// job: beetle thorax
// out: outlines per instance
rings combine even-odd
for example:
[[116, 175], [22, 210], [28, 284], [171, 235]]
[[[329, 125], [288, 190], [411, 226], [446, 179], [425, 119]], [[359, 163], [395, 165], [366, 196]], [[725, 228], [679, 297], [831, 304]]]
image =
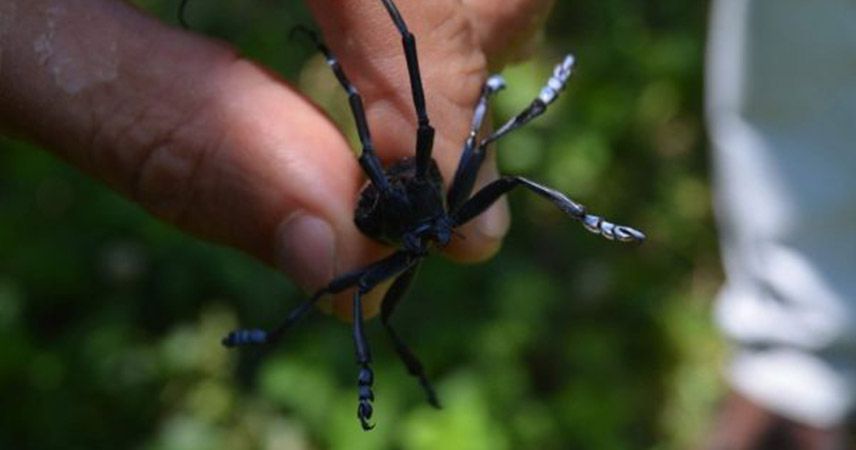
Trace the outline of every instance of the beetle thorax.
[[432, 160], [425, 179], [417, 178], [415, 172], [415, 159], [405, 158], [387, 168], [385, 172], [391, 188], [388, 194], [381, 193], [373, 184], [367, 183], [361, 192], [355, 214], [355, 223], [364, 234], [386, 244], [411, 247], [417, 244], [423, 245], [429, 239], [444, 245], [448, 242], [451, 231], [445, 208], [445, 202], [443, 192], [443, 181], [435, 162]]

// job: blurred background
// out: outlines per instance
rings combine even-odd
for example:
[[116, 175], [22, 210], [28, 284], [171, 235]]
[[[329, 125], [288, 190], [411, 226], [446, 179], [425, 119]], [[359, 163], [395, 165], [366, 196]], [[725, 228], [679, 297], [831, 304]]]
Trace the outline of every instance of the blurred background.
[[[424, 362], [446, 408], [438, 412], [428, 406], [417, 383], [407, 375], [376, 320], [367, 325], [375, 356], [377, 429], [363, 434], [356, 419], [355, 373], [350, 327], [320, 313], [305, 322], [273, 353], [225, 351], [218, 340], [234, 326], [270, 324], [305, 297], [284, 277], [239, 253], [195, 240], [150, 218], [143, 211], [45, 153], [23, 143], [0, 138], [0, 449], [75, 449], [110, 448], [163, 450], [322, 449], [685, 449], [696, 443], [706, 428], [723, 387], [719, 370], [725, 348], [710, 322], [710, 303], [721, 279], [710, 206], [702, 106], [702, 69], [707, 1], [578, 0], [557, 3], [538, 53], [529, 62], [504, 70], [510, 88], [497, 98], [494, 113], [499, 120], [515, 113], [532, 99], [563, 53], [575, 52], [579, 64], [566, 95], [542, 118], [501, 142], [498, 159], [503, 172], [522, 174], [558, 188], [602, 215], [644, 229], [650, 240], [640, 247], [617, 245], [590, 235], [542, 199], [521, 192], [509, 196], [515, 220], [501, 252], [488, 263], [463, 267], [440, 258], [429, 259], [394, 323]], [[195, 30], [227, 40], [305, 89], [346, 129], [351, 126], [344, 95], [311, 47], [286, 39], [290, 27], [313, 22], [300, 2], [219, 0], [190, 2], [187, 17]], [[138, 5], [174, 23], [178, 0], [136, 0]]]

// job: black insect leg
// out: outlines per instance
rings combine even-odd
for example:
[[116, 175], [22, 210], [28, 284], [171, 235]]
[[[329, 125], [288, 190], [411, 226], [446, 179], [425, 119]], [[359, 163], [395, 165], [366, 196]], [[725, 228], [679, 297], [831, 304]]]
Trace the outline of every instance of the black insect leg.
[[447, 196], [447, 203], [449, 211], [453, 213], [458, 210], [471, 193], [480, 167], [485, 157], [485, 147], [476, 147], [478, 135], [487, 113], [488, 101], [491, 95], [506, 87], [504, 81], [499, 75], [492, 75], [486, 82], [482, 89], [482, 93], [474, 111], [469, 134], [467, 139]]
[[354, 85], [349, 80], [337, 59], [332, 53], [320, 40], [314, 31], [299, 26], [292, 30], [292, 34], [301, 33], [307, 36], [325, 57], [326, 62], [333, 72], [340, 84], [348, 94], [348, 99], [355, 122], [362, 148], [359, 160], [361, 166], [373, 184], [381, 191], [385, 192], [389, 190], [389, 185], [381, 164], [374, 150], [361, 96]]
[[608, 239], [626, 242], [640, 242], [645, 239], [645, 235], [636, 229], [626, 226], [619, 225], [609, 222], [598, 216], [587, 213], [585, 207], [559, 192], [522, 177], [512, 176], [504, 177], [489, 184], [479, 191], [469, 200], [462, 207], [453, 217], [456, 225], [462, 225], [483, 212], [501, 196], [518, 186], [523, 186], [542, 197], [549, 200], [571, 217], [582, 222], [586, 229], [593, 233], [602, 235]]
[[416, 175], [421, 178], [425, 177], [430, 162], [435, 130], [429, 122], [418, 60], [415, 37], [408, 29], [403, 19], [392, 0], [381, 0], [402, 37], [402, 44], [405, 54], [411, 87], [412, 95], [418, 121], [416, 148]]
[[411, 258], [406, 252], [399, 251], [366, 267], [347, 273], [336, 278], [323, 288], [314, 293], [310, 299], [291, 310], [280, 324], [269, 332], [258, 329], [243, 329], [230, 332], [222, 341], [223, 345], [227, 347], [272, 344], [276, 343], [284, 334], [289, 329], [302, 319], [312, 308], [323, 295], [338, 293], [359, 283], [365, 278], [370, 277], [375, 278], [382, 277], [378, 282], [394, 276], [399, 272], [405, 269]]
[[477, 174], [484, 159], [489, 145], [513, 130], [519, 128], [544, 112], [564, 88], [572, 72], [574, 61], [573, 56], [568, 55], [555, 67], [552, 75], [537, 97], [529, 106], [475, 146], [475, 134], [481, 126], [485, 112], [485, 107], [488, 97], [493, 93], [504, 87], [504, 83], [491, 90], [494, 78], [489, 79], [484, 88], [479, 103], [476, 108], [473, 120], [473, 124], [447, 197], [450, 213], [454, 215], [471, 194]]
[[222, 344], [227, 347], [232, 347], [273, 344], [280, 340], [284, 333], [298, 322], [308, 313], [321, 297], [328, 294], [337, 293], [356, 284], [360, 278], [369, 268], [364, 269], [344, 275], [333, 280], [326, 286], [313, 294], [311, 298], [291, 310], [280, 324], [269, 332], [259, 329], [243, 329], [232, 331], [222, 340]]
[[370, 365], [371, 361], [371, 355], [369, 346], [363, 330], [362, 307], [361, 301], [363, 296], [381, 282], [413, 267], [421, 257], [408, 252], [399, 252], [392, 256], [401, 255], [386, 264], [382, 264], [367, 272], [359, 279], [357, 291], [353, 295], [353, 336], [357, 363], [359, 367], [358, 382], [358, 401], [357, 416], [360, 421], [363, 430], [371, 430], [374, 426], [369, 422], [373, 413], [372, 403], [374, 399], [372, 388], [374, 375]]
[[486, 146], [491, 143], [499, 139], [508, 133], [522, 126], [543, 113], [547, 109], [548, 105], [555, 101], [558, 96], [565, 86], [572, 73], [575, 58], [571, 55], [567, 55], [562, 62], [556, 65], [552, 75], [532, 103], [520, 113], [508, 121], [480, 143], [480, 147]]
[[178, 9], [177, 14], [177, 18], [182, 28], [186, 29], [190, 28], [188, 23], [185, 18], [186, 8], [187, 4], [189, 0], [181, 0]]
[[426, 395], [428, 403], [437, 408], [441, 408], [437, 396], [425, 373], [423, 366], [416, 356], [400, 338], [389, 322], [391, 316], [399, 302], [404, 297], [416, 274], [418, 266], [414, 265], [398, 277], [387, 292], [382, 302], [381, 321], [393, 342], [396, 351], [410, 374], [418, 379]]
[[371, 360], [371, 355], [367, 340], [363, 331], [363, 326], [361, 297], [364, 292], [362, 287], [354, 293], [353, 302], [353, 336], [357, 362], [360, 367], [358, 378], [358, 401], [357, 416], [363, 429], [367, 431], [375, 427], [369, 421], [373, 414], [373, 407], [374, 395], [372, 389], [374, 375], [370, 366]]

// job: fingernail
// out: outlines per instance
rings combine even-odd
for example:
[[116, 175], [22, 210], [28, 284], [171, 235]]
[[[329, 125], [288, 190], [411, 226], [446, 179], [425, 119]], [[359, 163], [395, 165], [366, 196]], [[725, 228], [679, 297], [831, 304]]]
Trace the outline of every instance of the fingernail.
[[335, 266], [335, 237], [331, 226], [326, 221], [301, 211], [293, 214], [280, 225], [277, 234], [278, 247], [277, 252], [278, 263], [281, 270], [291, 277], [303, 288], [309, 290], [317, 289], [326, 284], [333, 277]]

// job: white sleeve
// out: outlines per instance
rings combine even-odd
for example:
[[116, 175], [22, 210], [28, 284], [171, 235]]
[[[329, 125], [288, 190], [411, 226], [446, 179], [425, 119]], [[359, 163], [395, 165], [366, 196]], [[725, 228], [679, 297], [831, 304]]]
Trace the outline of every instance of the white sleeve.
[[810, 2], [802, 0], [715, 0], [712, 11], [706, 80], [707, 113], [713, 148], [715, 202], [727, 281], [718, 298], [716, 318], [724, 333], [739, 346], [728, 377], [736, 390], [791, 418], [815, 425], [837, 424], [854, 406], [856, 354], [856, 2], [845, 0]]

